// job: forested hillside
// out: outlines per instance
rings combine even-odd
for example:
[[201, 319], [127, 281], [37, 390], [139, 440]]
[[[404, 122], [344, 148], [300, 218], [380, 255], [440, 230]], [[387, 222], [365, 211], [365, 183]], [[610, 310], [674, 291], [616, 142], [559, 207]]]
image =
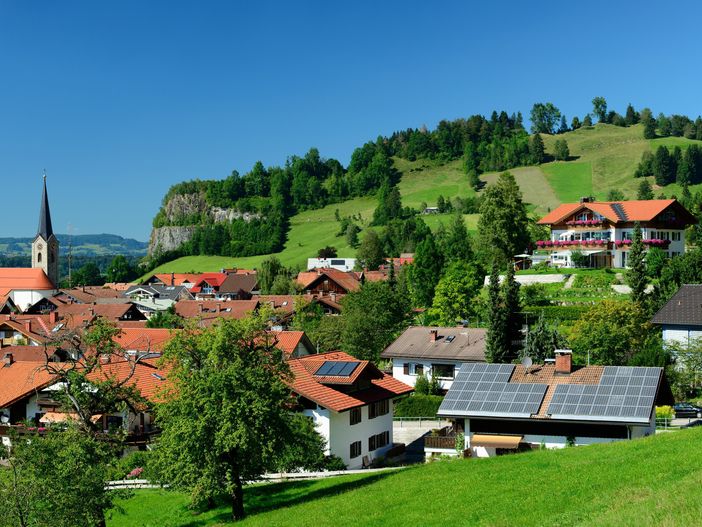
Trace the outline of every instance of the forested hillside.
[[[424, 127], [397, 132], [356, 148], [346, 169], [335, 159], [324, 159], [314, 147], [302, 157], [292, 155], [284, 167], [265, 167], [260, 161], [245, 175], [234, 172], [224, 180], [194, 181], [177, 184], [168, 191], [154, 223], [150, 249], [150, 267], [171, 271], [212, 270], [228, 265], [256, 267], [266, 255], [276, 254], [287, 266], [301, 266], [322, 247], [333, 245], [342, 256], [353, 256], [364, 231], [379, 230], [381, 225], [416, 218], [434, 230], [449, 223], [446, 213], [463, 212], [469, 230], [475, 229], [484, 186], [494, 183], [500, 171], [511, 170], [530, 212], [538, 217], [562, 202], [590, 195], [602, 199], [671, 196], [686, 199], [691, 209], [702, 208], [693, 195], [702, 180], [702, 161], [697, 145], [702, 145], [702, 121], [680, 116], [654, 116], [648, 108], [637, 113], [630, 105], [623, 116], [609, 109], [595, 98], [592, 113], [600, 122], [592, 126], [592, 115], [572, 119], [570, 126], [554, 105], [536, 103], [531, 111], [532, 135], [524, 128], [522, 114], [494, 113], [488, 118], [478, 115], [452, 121], [441, 121], [433, 131]], [[385, 229], [384, 246], [389, 256], [414, 249], [414, 242], [398, 229]], [[427, 206], [439, 206], [439, 215], [417, 216]], [[374, 217], [376, 210], [390, 211]]]

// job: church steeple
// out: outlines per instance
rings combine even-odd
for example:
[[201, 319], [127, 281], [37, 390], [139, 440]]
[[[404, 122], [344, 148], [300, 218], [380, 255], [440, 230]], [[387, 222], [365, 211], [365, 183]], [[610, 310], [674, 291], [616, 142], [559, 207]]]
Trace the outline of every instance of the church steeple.
[[32, 267], [42, 269], [54, 285], [58, 285], [59, 279], [59, 268], [58, 264], [59, 250], [59, 242], [53, 232], [46, 183], [46, 173], [44, 173], [43, 180], [43, 190], [41, 199], [38, 232], [32, 244]]
[[39, 225], [37, 235], [42, 237], [47, 241], [53, 234], [49, 203], [46, 184], [46, 174], [44, 171], [43, 180], [43, 189], [40, 208]]

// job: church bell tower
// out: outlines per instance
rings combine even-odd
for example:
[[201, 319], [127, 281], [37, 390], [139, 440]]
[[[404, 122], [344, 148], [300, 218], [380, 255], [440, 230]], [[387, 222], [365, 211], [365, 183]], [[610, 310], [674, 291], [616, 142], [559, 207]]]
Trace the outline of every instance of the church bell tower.
[[58, 265], [59, 249], [59, 242], [53, 232], [47, 191], [46, 184], [46, 174], [43, 175], [43, 189], [40, 207], [39, 222], [38, 231], [32, 245], [32, 268], [41, 268], [54, 285], [58, 287], [59, 279], [59, 269]]

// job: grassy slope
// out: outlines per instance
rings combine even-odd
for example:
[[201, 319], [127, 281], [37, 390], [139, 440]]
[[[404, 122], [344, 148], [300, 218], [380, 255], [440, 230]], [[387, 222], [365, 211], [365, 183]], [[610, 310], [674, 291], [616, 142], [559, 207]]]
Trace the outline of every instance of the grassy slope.
[[[573, 159], [567, 162], [550, 162], [537, 167], [522, 167], [511, 169], [531, 210], [539, 214], [544, 214], [561, 203], [576, 200], [582, 196], [594, 194], [598, 199], [604, 199], [610, 189], [619, 189], [629, 198], [634, 198], [639, 182], [633, 175], [643, 152], [661, 145], [685, 147], [698, 141], [672, 137], [650, 140], [644, 140], [641, 124], [627, 128], [599, 124], [592, 127], [584, 128], [558, 136], [543, 136], [547, 152], [552, 152], [557, 137], [566, 139]], [[307, 258], [313, 256], [319, 248], [329, 245], [336, 246], [341, 256], [351, 256], [356, 252], [347, 246], [343, 237], [336, 237], [338, 225], [334, 218], [334, 211], [338, 208], [342, 216], [360, 213], [366, 222], [372, 217], [376, 199], [371, 197], [354, 199], [317, 210], [304, 212], [293, 217], [285, 249], [276, 255], [288, 266], [305, 266]], [[475, 195], [468, 185], [459, 159], [443, 165], [438, 162], [423, 160], [412, 162], [395, 158], [395, 165], [403, 174], [399, 187], [406, 206], [419, 207], [422, 202], [433, 205], [440, 194], [446, 197]], [[205, 257], [201, 256], [181, 258], [158, 267], [156, 272], [216, 271], [223, 267], [253, 268], [259, 265], [267, 255], [244, 258]], [[430, 227], [437, 228], [440, 221], [447, 225], [449, 217], [432, 216], [425, 218]], [[663, 190], [667, 195], [680, 194], [681, 190], [677, 185], [670, 185]], [[472, 215], [466, 218], [469, 229], [474, 230], [478, 217]], [[489, 184], [497, 178], [497, 173], [483, 174], [482, 179]], [[693, 192], [702, 185], [690, 188]]]
[[[308, 526], [376, 525], [405, 527], [409, 525], [572, 526], [578, 525], [611, 526], [697, 525], [702, 510], [702, 429], [690, 429], [634, 441], [554, 451], [541, 451], [490, 459], [439, 462], [398, 472], [339, 478], [320, 481], [287, 483], [246, 488], [249, 517], [241, 525], [262, 526], [295, 525]], [[125, 504], [128, 516], [114, 516], [109, 527], [150, 526], [221, 525], [229, 519], [226, 506], [201, 516], [194, 516], [184, 508], [184, 497], [176, 493], [150, 491], [140, 493]]]

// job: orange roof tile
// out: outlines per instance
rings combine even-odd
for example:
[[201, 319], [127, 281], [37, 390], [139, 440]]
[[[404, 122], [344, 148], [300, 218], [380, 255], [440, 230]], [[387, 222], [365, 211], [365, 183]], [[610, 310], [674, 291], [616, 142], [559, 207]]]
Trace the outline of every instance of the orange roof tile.
[[55, 377], [44, 369], [44, 361], [18, 361], [0, 368], [0, 408], [7, 408], [19, 400], [43, 389], [55, 381]]
[[684, 216], [684, 220], [688, 223], [696, 223], [695, 219], [676, 199], [664, 199], [660, 200], [638, 200], [603, 202], [568, 203], [560, 205], [537, 222], [544, 225], [562, 222], [580, 210], [590, 210], [606, 218], [613, 223], [619, 223], [641, 221], [651, 221], [669, 207], [674, 206]]
[[[392, 398], [412, 392], [413, 388], [380, 371], [373, 365], [364, 361], [360, 361], [345, 352], [333, 352], [316, 355], [312, 355], [290, 360], [289, 364], [294, 377], [290, 387], [295, 393], [333, 411], [339, 412], [366, 405], [373, 402]], [[326, 361], [359, 362], [358, 370], [362, 370], [358, 374], [354, 371], [356, 378], [363, 372], [372, 377], [370, 388], [349, 393], [345, 393], [337, 389], [332, 385], [324, 384], [329, 377], [319, 377], [312, 374]], [[339, 378], [330, 378], [335, 381]]]
[[178, 330], [159, 328], [121, 328], [121, 333], [112, 339], [125, 350], [134, 350], [144, 352], [162, 352], [164, 347], [170, 340]]
[[140, 361], [135, 364], [133, 361], [119, 361], [106, 364], [102, 364], [100, 368], [88, 375], [88, 379], [95, 382], [104, 381], [111, 378], [120, 381], [127, 379], [134, 368], [134, 373], [125, 384], [128, 386], [135, 386], [141, 395], [149, 401], [154, 402], [158, 399], [157, 395], [161, 389], [165, 386], [167, 375], [165, 371], [158, 368], [150, 362]]
[[42, 269], [38, 268], [0, 268], [0, 296], [3, 296], [14, 290], [55, 290], [54, 286]]
[[357, 291], [360, 287], [360, 282], [357, 274], [353, 272], [346, 272], [331, 268], [319, 268], [319, 269], [298, 273], [297, 282], [301, 284], [304, 289], [308, 289], [318, 281], [326, 278], [335, 282], [347, 292]]
[[[147, 283], [151, 279], [155, 278], [166, 285], [182, 286], [186, 283], [194, 284], [201, 279], [201, 273], [158, 273], [147, 279]], [[173, 283], [170, 282], [173, 278]]]
[[257, 309], [259, 302], [255, 300], [232, 300], [228, 301], [210, 300], [180, 300], [175, 305], [176, 314], [184, 318], [200, 318], [207, 326], [219, 318], [224, 318], [241, 319]]

